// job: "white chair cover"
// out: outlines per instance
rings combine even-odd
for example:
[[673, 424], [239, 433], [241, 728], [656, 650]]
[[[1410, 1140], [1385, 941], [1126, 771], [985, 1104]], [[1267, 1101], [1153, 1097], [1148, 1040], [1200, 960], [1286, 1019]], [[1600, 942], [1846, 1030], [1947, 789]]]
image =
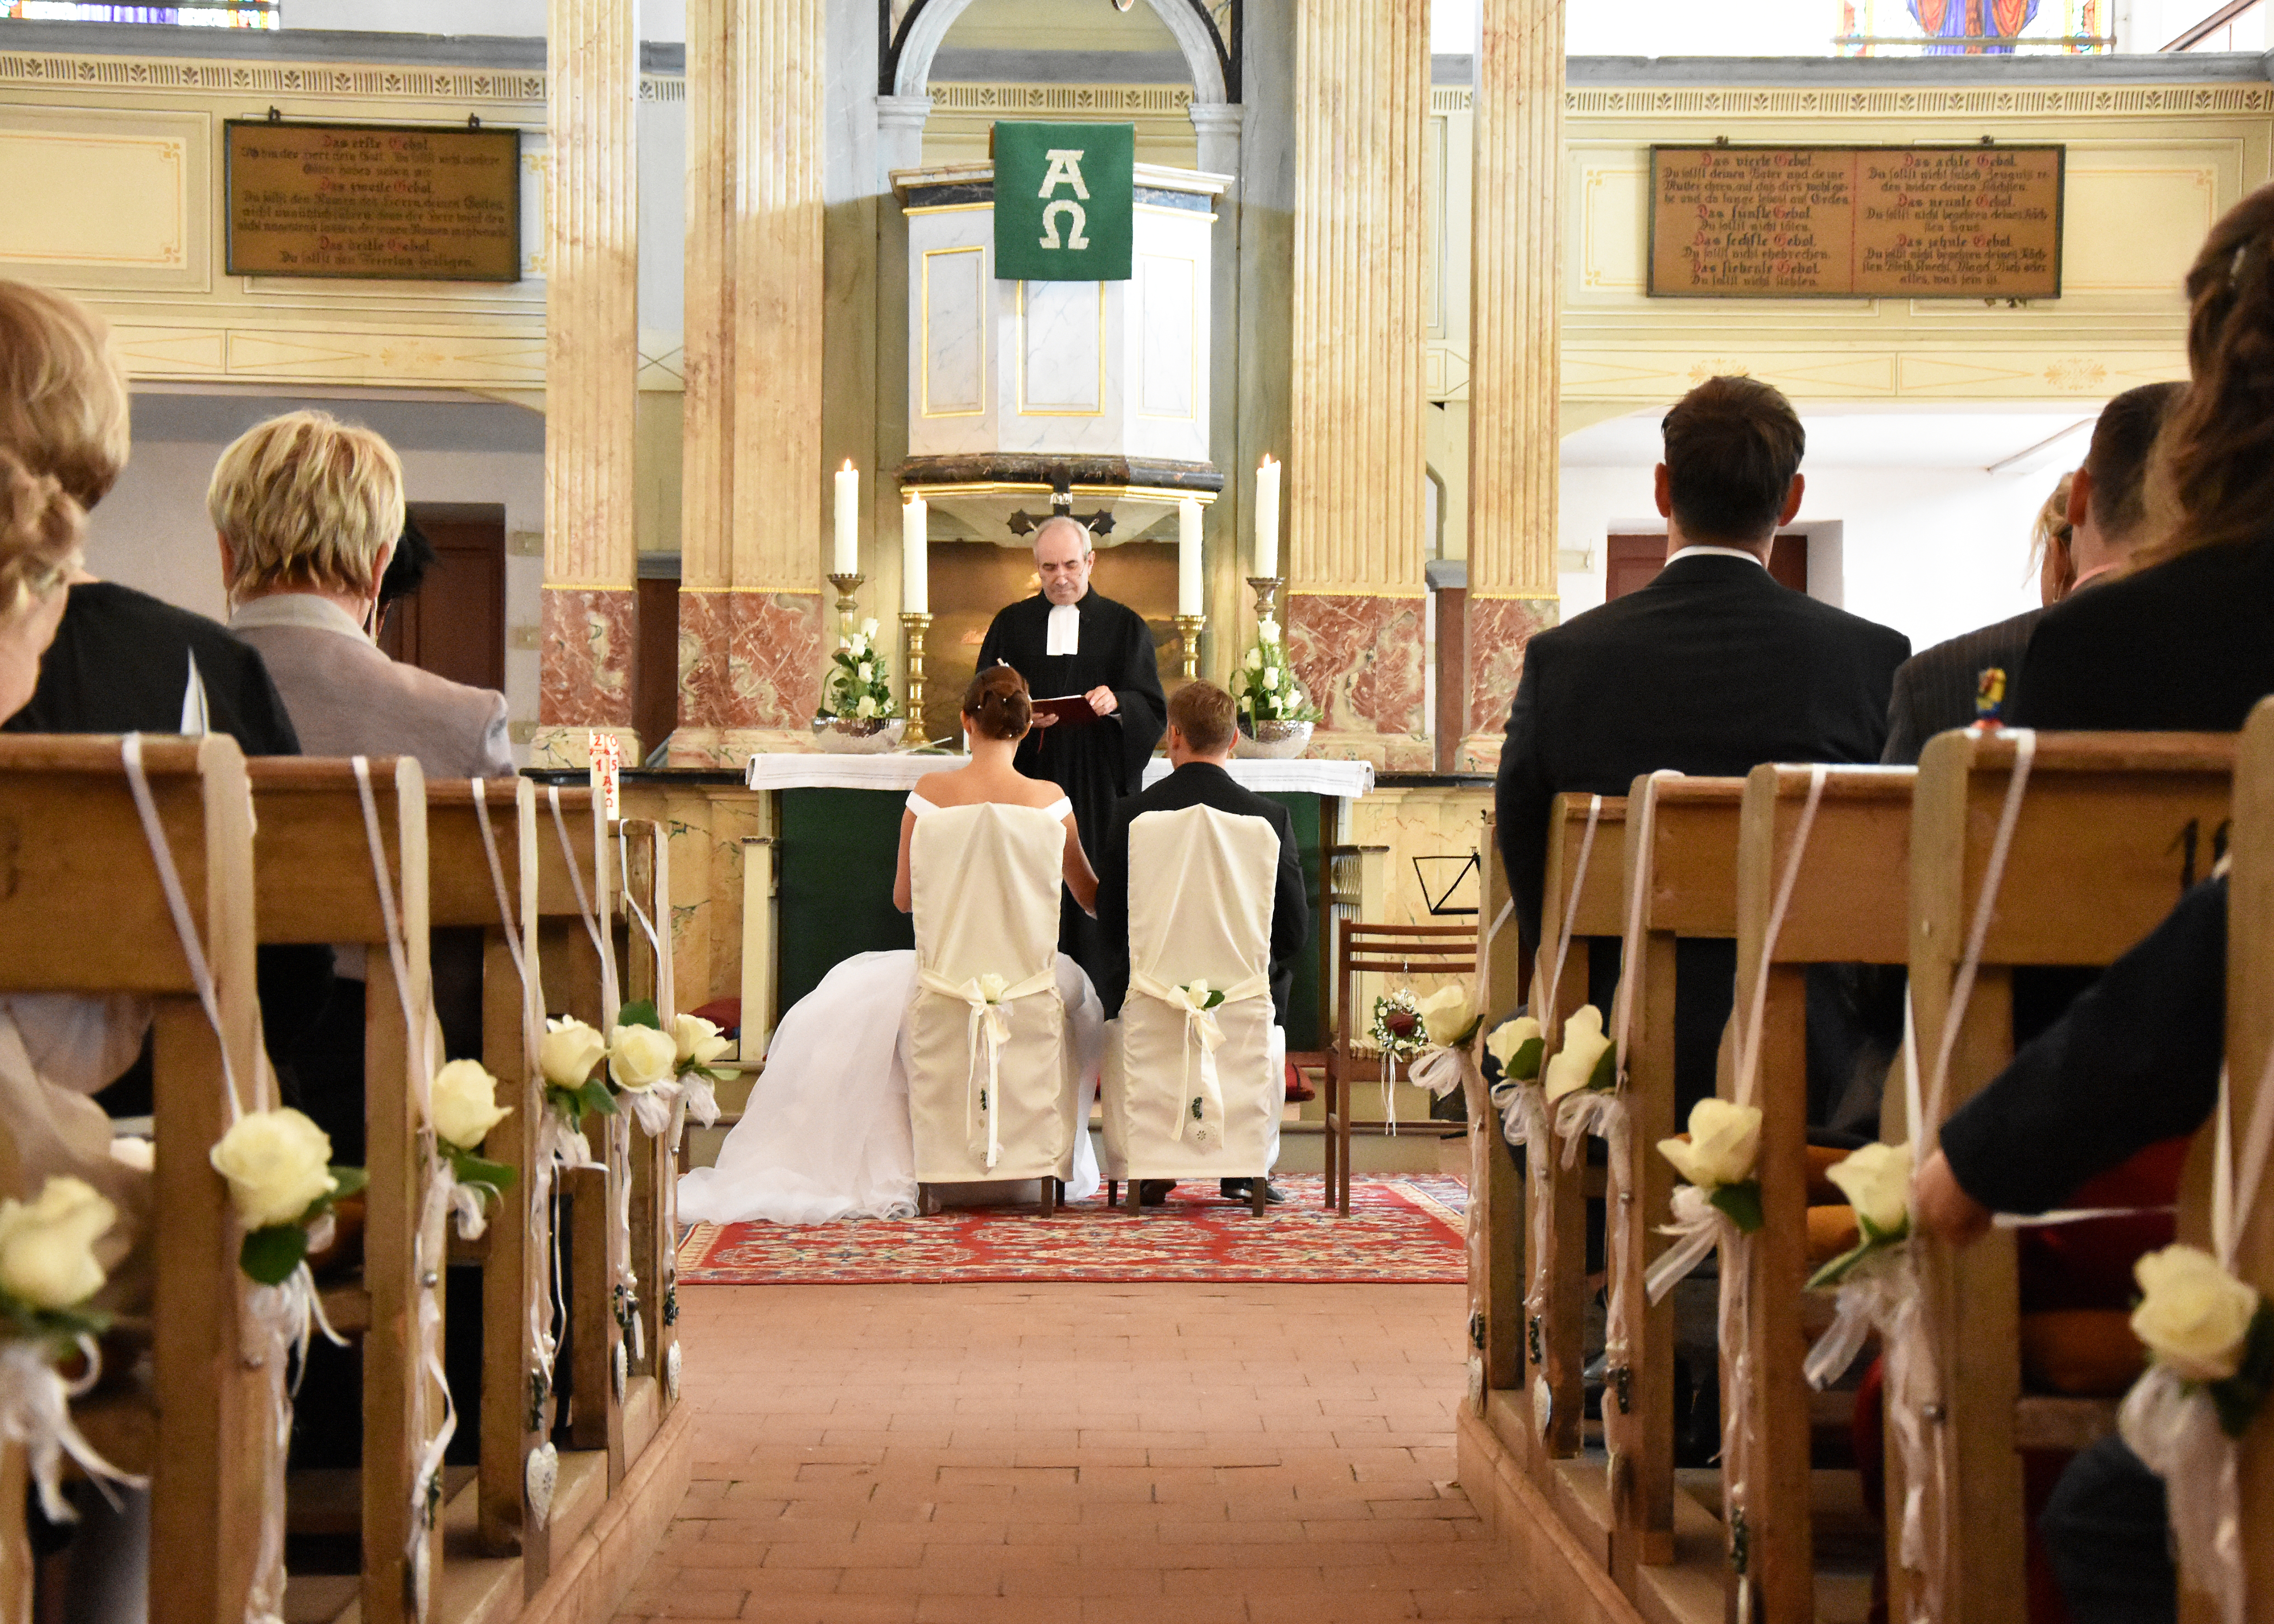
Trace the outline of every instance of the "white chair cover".
[[[1119, 1019], [1106, 1026], [1102, 1170], [1107, 1179], [1252, 1177], [1267, 1174], [1276, 1154], [1284, 1092], [1269, 980], [1269, 949], [1278, 849], [1277, 834], [1266, 820], [1198, 806], [1141, 815], [1130, 827], [1129, 871], [1133, 878], [1129, 907], [1131, 981]], [[1200, 980], [1225, 996], [1214, 1009], [1202, 1011], [1182, 991]]]
[[911, 853], [917, 982], [903, 1044], [918, 1181], [931, 1184], [1071, 1177], [1077, 1124], [1078, 1059], [1058, 983], [1057, 944], [1065, 825], [1046, 810], [990, 803], [943, 808], [917, 820]]

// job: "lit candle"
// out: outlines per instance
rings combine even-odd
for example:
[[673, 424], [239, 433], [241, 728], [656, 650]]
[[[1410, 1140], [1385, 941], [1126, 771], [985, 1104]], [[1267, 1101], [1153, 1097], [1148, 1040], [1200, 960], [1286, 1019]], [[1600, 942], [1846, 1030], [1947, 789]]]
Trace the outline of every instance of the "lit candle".
[[1259, 467], [1255, 485], [1254, 571], [1257, 578], [1269, 578], [1277, 575], [1277, 557], [1281, 464], [1267, 454]]
[[903, 508], [903, 610], [909, 613], [928, 613], [928, 503], [919, 495], [911, 495]]
[[835, 476], [835, 523], [832, 573], [846, 575], [859, 574], [859, 476], [849, 459]]
[[1188, 497], [1178, 501], [1178, 615], [1198, 616], [1203, 613], [1201, 514], [1198, 500]]

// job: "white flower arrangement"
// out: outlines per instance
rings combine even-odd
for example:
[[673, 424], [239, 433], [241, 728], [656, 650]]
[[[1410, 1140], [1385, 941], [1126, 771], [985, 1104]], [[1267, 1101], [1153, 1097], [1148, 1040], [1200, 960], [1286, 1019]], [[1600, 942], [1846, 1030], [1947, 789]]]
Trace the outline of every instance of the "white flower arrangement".
[[1615, 1046], [1604, 1030], [1604, 1019], [1599, 1007], [1585, 1004], [1564, 1020], [1559, 1050], [1546, 1061], [1542, 1079], [1546, 1099], [1550, 1104], [1581, 1090], [1608, 1091], [1615, 1086], [1617, 1075]]
[[1874, 1143], [1859, 1148], [1827, 1169], [1826, 1177], [1849, 1196], [1860, 1236], [1858, 1244], [1818, 1268], [1807, 1283], [1811, 1289], [1838, 1284], [1868, 1261], [1903, 1244], [1910, 1237], [1909, 1189], [1912, 1173], [1911, 1146]]
[[1280, 628], [1276, 620], [1267, 619], [1258, 622], [1255, 639], [1242, 664], [1234, 693], [1239, 716], [1251, 726], [1257, 721], [1319, 721], [1323, 713], [1307, 699], [1285, 652]]
[[463, 1059], [447, 1063], [435, 1075], [430, 1088], [429, 1113], [437, 1138], [436, 1153], [461, 1189], [471, 1192], [474, 1203], [463, 1219], [470, 1237], [478, 1234], [486, 1201], [499, 1199], [516, 1180], [516, 1169], [510, 1164], [486, 1160], [478, 1154], [488, 1132], [508, 1116], [513, 1108], [496, 1104], [497, 1080], [478, 1060]]
[[1486, 1040], [1485, 1049], [1499, 1065], [1504, 1082], [1532, 1083], [1539, 1081], [1545, 1043], [1540, 1021], [1527, 1014], [1505, 1022], [1493, 1031]]
[[1688, 1184], [1700, 1191], [1708, 1204], [1721, 1212], [1742, 1233], [1756, 1233], [1763, 1224], [1760, 1189], [1756, 1172], [1763, 1117], [1760, 1109], [1710, 1096], [1698, 1101], [1690, 1115], [1688, 1136], [1660, 1139], [1657, 1148]]
[[2274, 1387], [2274, 1315], [2255, 1289], [2234, 1276], [2206, 1252], [2184, 1244], [2173, 1244], [2138, 1259], [2134, 1268], [2142, 1296], [2129, 1321], [2134, 1333], [2148, 1349], [2153, 1360], [2190, 1387], [2204, 1390], [2216, 1409], [2221, 1430], [2230, 1438], [2240, 1438]]
[[1387, 1058], [1407, 1060], [1419, 1054], [1429, 1041], [1427, 1027], [1414, 994], [1409, 989], [1400, 989], [1376, 998], [1374, 1004], [1370, 1035], [1378, 1050]]
[[890, 667], [877, 646], [877, 621], [870, 618], [848, 638], [840, 638], [825, 682], [820, 718], [861, 721], [889, 719], [899, 715], [899, 705], [890, 684]]
[[281, 1285], [300, 1269], [312, 1248], [311, 1230], [325, 1223], [337, 1200], [364, 1188], [367, 1179], [362, 1169], [332, 1165], [329, 1137], [312, 1120], [296, 1109], [282, 1108], [243, 1115], [209, 1151], [209, 1162], [229, 1184], [233, 1207], [245, 1231], [239, 1252], [240, 1267], [248, 1276], [262, 1285]]

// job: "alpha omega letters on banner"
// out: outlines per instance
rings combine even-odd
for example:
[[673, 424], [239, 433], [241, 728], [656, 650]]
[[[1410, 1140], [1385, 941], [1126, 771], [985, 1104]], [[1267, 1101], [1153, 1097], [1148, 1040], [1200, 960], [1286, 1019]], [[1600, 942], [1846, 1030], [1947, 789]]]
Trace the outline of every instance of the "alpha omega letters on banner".
[[1120, 282], [1131, 278], [1133, 192], [1133, 124], [999, 122], [994, 127], [995, 276], [1003, 280]]

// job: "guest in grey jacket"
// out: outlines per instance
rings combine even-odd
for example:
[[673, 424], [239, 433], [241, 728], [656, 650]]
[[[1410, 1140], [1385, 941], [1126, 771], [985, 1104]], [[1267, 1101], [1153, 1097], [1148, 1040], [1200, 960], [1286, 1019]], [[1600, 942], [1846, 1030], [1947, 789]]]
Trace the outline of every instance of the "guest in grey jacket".
[[229, 628], [259, 650], [284, 702], [305, 754], [320, 756], [406, 755], [417, 757], [429, 779], [512, 776], [504, 697], [390, 659], [372, 642], [379, 587], [403, 527], [404, 504], [400, 462], [380, 436], [320, 412], [298, 410], [260, 423], [224, 450], [207, 493], [233, 612]]

